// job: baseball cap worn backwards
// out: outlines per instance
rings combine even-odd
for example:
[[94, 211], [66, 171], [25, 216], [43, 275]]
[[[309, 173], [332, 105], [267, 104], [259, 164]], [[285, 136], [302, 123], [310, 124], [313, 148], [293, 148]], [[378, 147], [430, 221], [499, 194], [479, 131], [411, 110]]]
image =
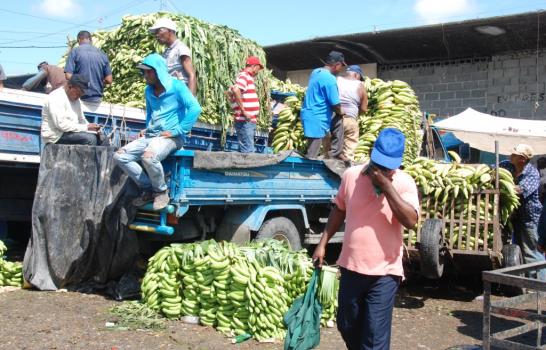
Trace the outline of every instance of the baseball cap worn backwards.
[[328, 64], [342, 63], [345, 67], [346, 65], [343, 53], [336, 51], [331, 51], [328, 55], [325, 62]]
[[68, 82], [70, 85], [75, 86], [83, 90], [84, 90], [88, 89], [90, 84], [88, 79], [84, 76], [80, 74], [73, 74]]
[[175, 22], [169, 18], [160, 18], [155, 22], [153, 26], [149, 28], [149, 32], [153, 34], [161, 28], [165, 28], [172, 31], [177, 32], [177, 26]]
[[401, 165], [405, 147], [405, 136], [400, 130], [393, 128], [384, 128], [379, 134], [374, 144], [371, 154], [371, 161], [390, 170], [398, 169]]
[[512, 153], [513, 154], [519, 155], [524, 157], [528, 159], [532, 158], [534, 154], [532, 147], [526, 144], [519, 144], [513, 148]]
[[364, 80], [364, 75], [362, 70], [360, 66], [358, 65], [351, 65], [347, 67], [346, 72], [354, 72], [360, 75], [360, 80]]

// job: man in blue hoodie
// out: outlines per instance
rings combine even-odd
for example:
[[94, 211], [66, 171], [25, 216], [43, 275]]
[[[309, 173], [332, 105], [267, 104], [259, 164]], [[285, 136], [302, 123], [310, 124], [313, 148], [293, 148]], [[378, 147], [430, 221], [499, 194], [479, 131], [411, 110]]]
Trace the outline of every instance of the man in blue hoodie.
[[[184, 135], [188, 133], [198, 118], [201, 111], [201, 106], [185, 84], [169, 75], [165, 59], [158, 54], [150, 54], [136, 67], [141, 70], [147, 84], [145, 89], [146, 111], [146, 129], [141, 131], [141, 137], [118, 150], [114, 157], [117, 164], [132, 178], [142, 191], [142, 195], [133, 201], [134, 206], [141, 206], [152, 201], [154, 210], [164, 209], [170, 201], [161, 161], [178, 149], [182, 148]], [[137, 162], [142, 162], [142, 167]]]

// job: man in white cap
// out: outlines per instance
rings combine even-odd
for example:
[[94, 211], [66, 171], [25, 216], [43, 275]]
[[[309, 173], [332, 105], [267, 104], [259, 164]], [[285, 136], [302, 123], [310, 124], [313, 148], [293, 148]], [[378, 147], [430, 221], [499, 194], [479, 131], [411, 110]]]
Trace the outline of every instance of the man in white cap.
[[185, 82], [188, 87], [194, 96], [196, 95], [196, 77], [191, 56], [191, 50], [177, 38], [177, 25], [173, 20], [164, 17], [157, 20], [153, 26], [148, 31], [155, 36], [159, 43], [167, 47], [162, 55], [166, 60], [169, 73], [177, 79]]
[[[510, 160], [502, 161], [499, 166], [508, 170], [512, 173], [516, 187], [516, 191], [520, 197], [520, 205], [512, 217], [512, 221], [514, 232], [514, 241], [520, 246], [525, 263], [531, 263], [545, 260], [545, 256], [538, 251], [538, 238], [537, 227], [542, 209], [542, 205], [539, 200], [540, 175], [538, 171], [530, 162], [534, 152], [530, 145], [523, 144], [519, 144], [511, 151]], [[542, 280], [546, 280], [546, 269], [538, 271], [538, 278]]]

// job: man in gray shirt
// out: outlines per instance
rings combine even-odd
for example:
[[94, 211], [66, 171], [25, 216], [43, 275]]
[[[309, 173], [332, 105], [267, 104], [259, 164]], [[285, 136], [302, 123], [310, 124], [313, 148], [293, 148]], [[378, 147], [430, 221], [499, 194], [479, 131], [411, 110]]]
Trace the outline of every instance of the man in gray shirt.
[[2, 89], [4, 85], [3, 82], [7, 78], [5, 74], [2, 66], [0, 64], [0, 90]]
[[184, 81], [194, 96], [196, 95], [196, 77], [192, 61], [190, 49], [178, 39], [176, 34], [177, 30], [177, 26], [175, 22], [168, 18], [160, 18], [149, 30], [150, 33], [154, 35], [160, 44], [167, 46], [167, 47], [162, 56], [166, 59], [169, 74], [179, 80]]

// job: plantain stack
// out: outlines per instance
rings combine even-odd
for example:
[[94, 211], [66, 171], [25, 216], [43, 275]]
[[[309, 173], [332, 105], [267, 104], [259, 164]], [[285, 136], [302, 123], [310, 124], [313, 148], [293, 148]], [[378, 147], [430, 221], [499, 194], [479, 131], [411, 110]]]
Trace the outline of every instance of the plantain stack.
[[[105, 89], [104, 101], [136, 107], [144, 107], [144, 92], [145, 82], [139, 71], [134, 67], [146, 56], [155, 52], [161, 53], [166, 49], [147, 31], [159, 17], [169, 17], [178, 24], [178, 38], [191, 49], [193, 65], [196, 73], [197, 85], [197, 98], [203, 108], [200, 121], [214, 125], [221, 124], [226, 128], [232, 123], [231, 110], [225, 92], [234, 83], [237, 73], [244, 68], [246, 58], [251, 55], [257, 56], [265, 63], [265, 54], [262, 48], [254, 42], [241, 36], [237, 31], [224, 26], [208, 23], [189, 16], [162, 12], [137, 16], [124, 16], [120, 27], [109, 31], [98, 31], [93, 34], [93, 43], [107, 54], [110, 60], [114, 79], [113, 84]], [[256, 86], [262, 109], [258, 118], [258, 126], [263, 129], [267, 128], [270, 122], [269, 111], [269, 79], [271, 75], [267, 69], [256, 76]], [[74, 40], [69, 46], [75, 46]]]
[[4, 243], [0, 239], [0, 287], [5, 286], [22, 287], [23, 281], [22, 264], [19, 262], [12, 262], [4, 260], [3, 256], [7, 250], [7, 248]]
[[[202, 325], [214, 327], [229, 337], [249, 333], [257, 340], [284, 338], [286, 330], [282, 318], [295, 299], [305, 292], [313, 270], [313, 263], [305, 251], [294, 252], [290, 250], [281, 242], [274, 240], [254, 242], [244, 246], [238, 246], [232, 243], [209, 241], [186, 244], [173, 244], [158, 251], [149, 261], [148, 269], [143, 279], [141, 289], [143, 301], [151, 308], [170, 318], [178, 318], [184, 316], [198, 316]], [[323, 324], [331, 324], [335, 316], [338, 282], [330, 276], [329, 283], [320, 284], [317, 292], [325, 302], [325, 312], [322, 319]]]
[[295, 149], [303, 153], [306, 148], [306, 144], [303, 132], [303, 127], [299, 115], [301, 108], [301, 100], [295, 96], [291, 96], [286, 98], [284, 103], [288, 106], [279, 112], [278, 123], [274, 133], [272, 144], [273, 151], [276, 153], [280, 151]]
[[380, 131], [385, 128], [396, 128], [403, 132], [406, 137], [406, 141], [403, 162], [404, 165], [410, 165], [419, 153], [422, 140], [421, 125], [421, 113], [416, 95], [408, 84], [399, 80], [389, 81], [385, 82], [380, 79], [371, 79], [367, 78], [364, 83], [368, 96], [368, 109], [366, 113], [360, 116], [359, 121], [360, 136], [358, 145], [355, 151], [355, 159], [358, 161], [366, 161], [369, 157], [374, 143]]
[[[488, 245], [491, 246], [493, 238], [493, 226], [489, 225], [486, 233], [484, 222], [487, 217], [490, 221], [496, 213], [492, 194], [486, 202], [486, 195], [481, 195], [478, 202], [477, 194], [482, 191], [494, 189], [495, 170], [484, 164], [476, 166], [461, 164], [458, 157], [454, 152], [449, 153], [455, 161], [451, 163], [441, 163], [427, 158], [419, 157], [414, 162], [403, 170], [413, 177], [421, 193], [422, 210], [421, 214], [422, 218], [427, 217], [437, 218], [448, 217], [453, 204], [455, 218], [464, 217], [462, 226], [458, 222], [454, 229], [454, 235], [450, 238], [455, 249], [475, 249], [477, 244], [479, 249], [484, 244], [483, 237], [488, 240]], [[511, 173], [499, 167], [500, 213], [500, 223], [506, 225], [511, 214], [519, 205], [519, 198], [515, 192], [515, 186]], [[412, 246], [416, 240], [416, 232], [411, 230], [405, 232], [404, 237], [406, 241], [411, 240]], [[478, 225], [479, 239], [475, 236], [477, 219]], [[469, 215], [472, 219], [469, 225], [468, 219]]]

